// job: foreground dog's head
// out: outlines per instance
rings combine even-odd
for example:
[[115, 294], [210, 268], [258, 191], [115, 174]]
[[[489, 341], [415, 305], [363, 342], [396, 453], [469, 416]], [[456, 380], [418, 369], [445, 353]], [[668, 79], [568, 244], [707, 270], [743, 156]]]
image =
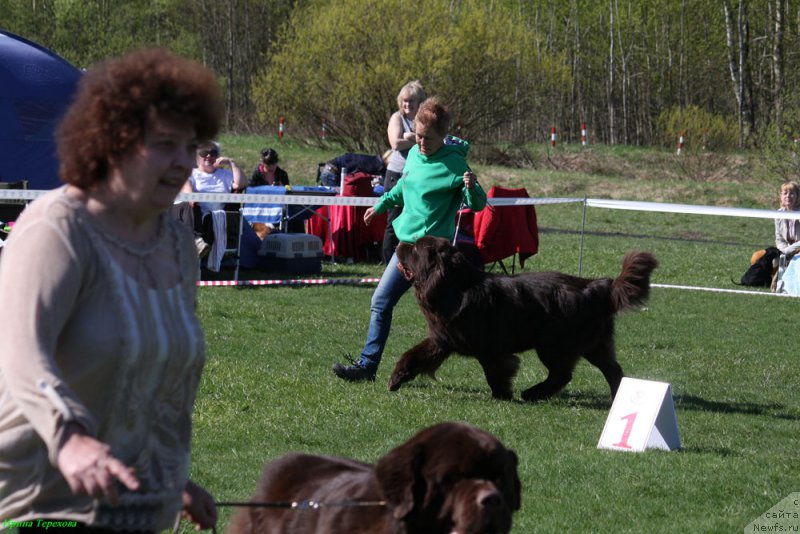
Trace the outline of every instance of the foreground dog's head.
[[398, 259], [398, 268], [405, 278], [417, 287], [422, 284], [437, 283], [445, 272], [449, 274], [460, 273], [469, 277], [480, 276], [481, 272], [470, 262], [468, 258], [455, 247], [447, 239], [425, 235], [413, 244], [403, 242], [398, 245], [396, 252]]
[[517, 456], [492, 435], [482, 430], [460, 423], [442, 423], [424, 430], [380, 459], [375, 470], [383, 491], [392, 508], [394, 517], [398, 519], [419, 517], [425, 521], [428, 516], [436, 516], [437, 522], [451, 525], [451, 530], [460, 534], [509, 532], [512, 513], [520, 508], [520, 483], [517, 473]]
[[[498, 534], [511, 531], [512, 513], [520, 508], [520, 483], [517, 472], [517, 455], [489, 433], [466, 424], [449, 422], [426, 428], [382, 457], [375, 466], [340, 458], [294, 454], [286, 455], [266, 465], [253, 502], [286, 502], [312, 500], [322, 505], [316, 510], [241, 509], [229, 524], [228, 533], [261, 532], [388, 532], [422, 532], [434, 534]], [[357, 506], [365, 502], [386, 502], [381, 506]], [[343, 502], [353, 502], [354, 506], [335, 506]]]

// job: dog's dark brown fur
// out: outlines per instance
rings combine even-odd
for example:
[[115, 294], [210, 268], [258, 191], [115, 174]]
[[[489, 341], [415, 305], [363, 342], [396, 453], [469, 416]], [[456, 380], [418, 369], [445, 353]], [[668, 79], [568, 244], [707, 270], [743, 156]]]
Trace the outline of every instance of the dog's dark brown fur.
[[416, 297], [428, 323], [428, 338], [404, 353], [390, 377], [389, 388], [393, 392], [420, 374], [433, 374], [452, 352], [478, 358], [494, 398], [508, 399], [512, 398], [512, 382], [519, 365], [518, 353], [534, 348], [549, 373], [545, 380], [522, 392], [522, 398], [529, 401], [544, 399], [556, 394], [571, 380], [574, 367], [581, 356], [600, 369], [608, 383], [614, 397], [624, 373], [616, 360], [613, 336], [615, 314], [643, 304], [649, 296], [650, 276], [657, 265], [656, 257], [646, 252], [630, 252], [624, 258], [620, 275], [615, 279], [586, 279], [555, 272], [527, 273], [514, 276], [493, 275], [474, 268], [446, 239], [424, 236], [414, 245], [403, 243], [396, 248], [400, 269], [413, 285]]
[[[227, 530], [228, 534], [263, 533], [355, 533], [498, 534], [511, 531], [512, 513], [520, 508], [520, 483], [517, 472], [517, 455], [489, 433], [461, 423], [449, 422], [428, 427], [381, 458], [376, 466], [348, 459], [292, 453], [273, 461], [265, 467], [253, 499], [253, 503], [279, 503], [311, 500], [321, 504], [317, 509], [244, 508], [235, 514]], [[374, 505], [384, 500], [386, 505]]]

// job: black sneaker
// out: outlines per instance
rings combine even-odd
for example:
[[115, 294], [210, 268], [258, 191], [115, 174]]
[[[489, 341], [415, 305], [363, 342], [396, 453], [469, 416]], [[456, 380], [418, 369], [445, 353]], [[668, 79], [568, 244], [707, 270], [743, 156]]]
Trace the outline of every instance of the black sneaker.
[[376, 374], [375, 370], [371, 370], [354, 360], [350, 354], [345, 355], [351, 365], [346, 365], [338, 362], [334, 364], [332, 370], [338, 377], [348, 381], [355, 382], [368, 380], [369, 381], [375, 381]]

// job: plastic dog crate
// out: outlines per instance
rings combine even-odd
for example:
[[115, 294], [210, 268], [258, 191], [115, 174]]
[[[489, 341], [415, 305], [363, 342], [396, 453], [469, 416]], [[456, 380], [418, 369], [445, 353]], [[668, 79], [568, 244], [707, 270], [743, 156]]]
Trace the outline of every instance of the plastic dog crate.
[[303, 234], [275, 233], [266, 236], [261, 245], [258, 254], [268, 259], [266, 267], [270, 270], [300, 274], [313, 273], [319, 273], [322, 269], [323, 248], [321, 239], [315, 235]]

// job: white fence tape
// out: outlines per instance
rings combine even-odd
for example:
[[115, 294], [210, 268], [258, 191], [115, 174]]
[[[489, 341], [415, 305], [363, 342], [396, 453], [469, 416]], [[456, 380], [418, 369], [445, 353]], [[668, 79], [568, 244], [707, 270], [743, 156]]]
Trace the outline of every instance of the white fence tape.
[[586, 198], [586, 207], [657, 212], [705, 215], [743, 217], [777, 219], [800, 219], [800, 211], [788, 212], [773, 210], [742, 208], [725, 207], [679, 204], [633, 201], [594, 199]]
[[[766, 219], [800, 219], [800, 211], [784, 211], [744, 208], [732, 208], [721, 206], [701, 206], [690, 204], [673, 204], [665, 202], [645, 202], [626, 200], [609, 200], [597, 198], [559, 198], [489, 198], [489, 204], [493, 206], [534, 206], [550, 204], [585, 203], [586, 207], [624, 210], [647, 211], [667, 213], [682, 213], [694, 215], [709, 215]], [[374, 206], [378, 201], [378, 197], [351, 197], [304, 195], [260, 195], [213, 193], [180, 193], [175, 201], [218, 202], [237, 204], [300, 204], [306, 206]], [[0, 200], [32, 200], [48, 192], [28, 189], [0, 189]]]
[[0, 189], [0, 200], [32, 200], [46, 193], [48, 191], [32, 190], [22, 190]]
[[[489, 204], [495, 206], [538, 205], [573, 203], [582, 203], [586, 207], [654, 212], [770, 219], [800, 219], [800, 211], [789, 212], [773, 210], [725, 207], [634, 201], [613, 200], [586, 198], [491, 198]], [[378, 197], [347, 197], [292, 194], [283, 195], [227, 194], [215, 193], [180, 193], [175, 201], [218, 202], [240, 204], [248, 203], [261, 204], [296, 204], [308, 206], [373, 206], [377, 201]], [[767, 292], [659, 284], [652, 284], [652, 287], [771, 296], [789, 296]], [[0, 200], [33, 200], [49, 191], [39, 190], [8, 190], [0, 189]], [[251, 285], [284, 284], [291, 284], [291, 281], [267, 282], [249, 281]], [[210, 282], [202, 285], [222, 285], [239, 284], [238, 280], [231, 282]], [[327, 280], [317, 283], [332, 283]], [[360, 283], [373, 281], [364, 279]]]
[[[599, 199], [587, 198], [490, 198], [489, 204], [494, 206], [542, 205], [570, 203], [584, 203], [586, 207], [657, 212], [773, 219], [800, 219], [800, 211], [789, 212], [774, 210], [711, 206], [665, 203]], [[374, 206], [377, 202], [379, 197], [350, 197], [307, 195], [297, 194], [275, 195], [206, 193], [180, 193], [175, 201], [217, 202], [239, 204], [249, 203], [260, 204], [285, 204], [315, 206]], [[32, 200], [46, 193], [40, 190], [0, 190], [0, 200]]]
[[682, 290], [699, 291], [722, 293], [744, 294], [751, 295], [757, 295], [779, 297], [800, 298], [800, 295], [791, 295], [783, 293], [776, 293], [765, 291], [728, 289], [694, 286], [679, 285], [663, 284], [651, 283], [652, 288], [678, 289]]
[[583, 203], [585, 199], [581, 198], [489, 198], [488, 203], [493, 206], [506, 206], [529, 205], [563, 204], [564, 203]]
[[[289, 194], [283, 195], [243, 194], [208, 193], [181, 193], [177, 196], [176, 201], [187, 201], [244, 204], [244, 203], [319, 206], [333, 205], [338, 206], [362, 206], [367, 207], [375, 205], [379, 197], [348, 197], [317, 195]], [[491, 198], [488, 203], [495, 206], [534, 205], [568, 203], [581, 203], [585, 200], [581, 198]], [[48, 192], [37, 190], [0, 190], [0, 200], [32, 200]]]

